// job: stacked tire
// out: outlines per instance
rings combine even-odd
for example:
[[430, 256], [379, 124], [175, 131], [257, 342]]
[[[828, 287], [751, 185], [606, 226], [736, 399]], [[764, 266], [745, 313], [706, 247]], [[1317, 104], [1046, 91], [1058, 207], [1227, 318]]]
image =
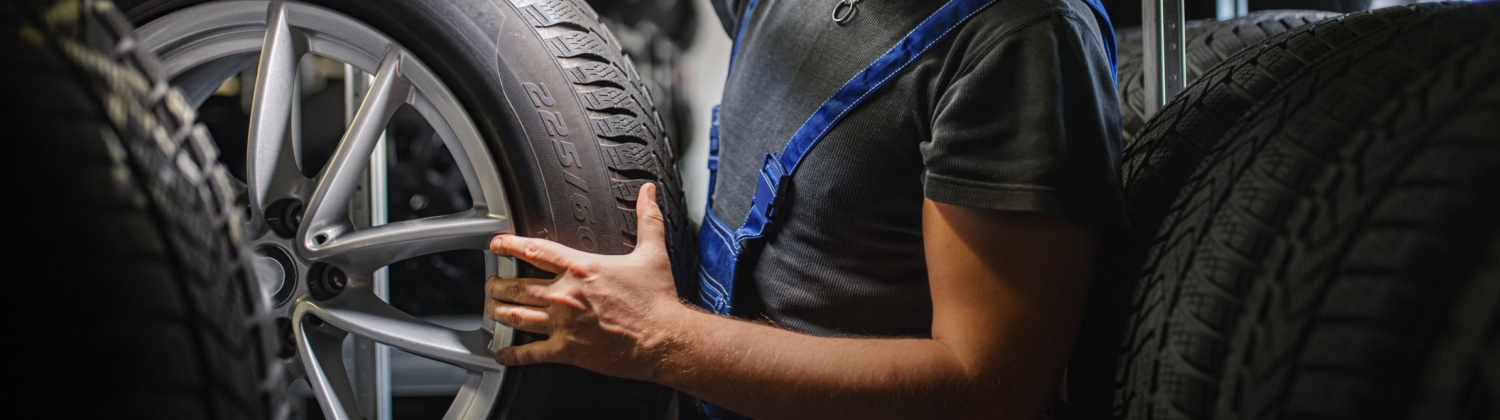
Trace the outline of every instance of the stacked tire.
[[1124, 180], [1133, 226], [1112, 236], [1105, 245], [1082, 336], [1069, 371], [1067, 400], [1054, 405], [1054, 418], [1206, 419], [1324, 418], [1333, 419], [1491, 419], [1500, 413], [1500, 217], [1493, 209], [1500, 204], [1500, 66], [1500, 3], [1432, 3], [1376, 9], [1328, 18], [1276, 35], [1237, 53], [1205, 73], [1148, 122], [1125, 151]]
[[[1265, 10], [1253, 12], [1241, 17], [1225, 20], [1194, 20], [1185, 22], [1185, 41], [1183, 45], [1185, 57], [1185, 81], [1189, 83], [1196, 80], [1209, 69], [1219, 64], [1238, 52], [1268, 38], [1319, 20], [1337, 16], [1337, 13], [1313, 10]], [[1118, 56], [1118, 90], [1122, 110], [1123, 140], [1126, 145], [1134, 144], [1137, 132], [1146, 124], [1144, 56], [1142, 28], [1136, 27], [1123, 30], [1117, 34]]]
[[218, 151], [179, 93], [160, 75], [157, 58], [135, 47], [131, 26], [108, 1], [9, 1], [0, 5], [0, 81], [0, 96], [12, 103], [0, 119], [15, 147], [8, 155], [8, 191], [32, 204], [20, 210], [11, 248], [15, 273], [31, 273], [13, 284], [11, 376], [24, 379], [13, 398], [20, 411], [65, 413], [72, 418], [277, 420], [289, 414], [280, 389], [284, 372], [273, 356], [276, 342], [264, 301], [248, 273], [249, 257], [240, 246], [243, 220], [227, 170], [216, 160]]

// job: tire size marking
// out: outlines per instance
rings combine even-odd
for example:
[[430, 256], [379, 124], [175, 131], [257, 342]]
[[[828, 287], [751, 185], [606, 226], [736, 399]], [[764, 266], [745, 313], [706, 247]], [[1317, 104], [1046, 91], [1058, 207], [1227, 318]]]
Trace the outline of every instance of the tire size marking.
[[[552, 139], [560, 164], [565, 167], [574, 166], [577, 161], [577, 153], [575, 145], [573, 143], [561, 140]], [[577, 166], [581, 168], [581, 163]]]
[[[555, 105], [556, 101], [546, 86], [540, 83], [522, 83], [529, 99], [536, 109], [543, 125], [550, 136], [559, 163], [563, 168], [564, 180], [584, 193], [588, 193], [588, 186], [583, 178], [569, 171], [569, 167], [576, 171], [584, 169], [583, 160], [579, 158], [576, 146], [571, 142], [564, 140], [570, 133], [561, 115], [547, 109]], [[581, 193], [575, 193], [570, 196], [570, 201], [576, 221], [584, 223], [576, 230], [581, 250], [593, 252], [597, 246], [596, 234], [587, 225], [598, 223], [592, 216], [592, 204], [589, 198]]]
[[566, 137], [569, 133], [569, 132], [562, 120], [556, 113], [544, 110], [538, 110], [539, 113], [548, 131], [552, 136], [559, 137]]
[[578, 236], [580, 239], [580, 248], [585, 251], [593, 252], [596, 248], [595, 234], [588, 226], [580, 226], [577, 231]]
[[587, 184], [584, 180], [570, 173], [564, 172], [565, 180], [570, 184], [586, 192], [588, 191]]
[[526, 89], [531, 100], [536, 108], [551, 107], [556, 103], [545, 86], [531, 83], [523, 83], [524, 88]]
[[582, 194], [574, 193], [572, 196], [571, 201], [574, 211], [575, 218], [580, 221], [585, 221], [593, 224], [590, 199]]
[[[596, 223], [592, 217], [591, 204], [589, 198], [581, 194], [573, 193], [572, 200], [573, 212], [576, 220], [590, 224]], [[580, 226], [576, 231], [580, 240], [580, 249], [591, 252], [596, 249], [596, 243], [594, 231], [585, 224]]]
[[528, 93], [528, 97], [537, 109], [544, 125], [547, 129], [550, 135], [557, 137], [564, 137], [568, 136], [569, 132], [563, 119], [556, 113], [542, 109], [545, 107], [551, 108], [556, 102], [544, 84], [522, 83]]

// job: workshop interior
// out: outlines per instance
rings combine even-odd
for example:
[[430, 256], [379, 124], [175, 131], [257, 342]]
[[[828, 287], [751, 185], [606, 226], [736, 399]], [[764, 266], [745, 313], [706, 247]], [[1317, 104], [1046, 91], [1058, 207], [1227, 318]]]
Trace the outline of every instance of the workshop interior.
[[[733, 44], [709, 0], [114, 0], [10, 0], [0, 7], [1, 97], [12, 102], [0, 118], [20, 147], [8, 153], [19, 216], [17, 298], [13, 341], [23, 345], [10, 376], [36, 401], [45, 417], [272, 419], [677, 418], [670, 390], [562, 366], [504, 369], [487, 357], [497, 347], [539, 339], [483, 320], [485, 278], [533, 274], [536, 269], [490, 254], [485, 247], [494, 231], [527, 233], [606, 253], [627, 253], [634, 244], [634, 194], [645, 181], [663, 184], [674, 269], [692, 271], [692, 242], [707, 198], [709, 135]], [[1116, 38], [1123, 143], [1121, 172], [1132, 228], [1106, 240], [1061, 395], [1048, 410], [1048, 419], [1500, 419], [1500, 69], [1500, 5], [1491, 1], [1333, 0], [1102, 0]], [[609, 166], [593, 178], [578, 178], [550, 161], [572, 156]], [[548, 139], [595, 134], [599, 147], [574, 151]]]

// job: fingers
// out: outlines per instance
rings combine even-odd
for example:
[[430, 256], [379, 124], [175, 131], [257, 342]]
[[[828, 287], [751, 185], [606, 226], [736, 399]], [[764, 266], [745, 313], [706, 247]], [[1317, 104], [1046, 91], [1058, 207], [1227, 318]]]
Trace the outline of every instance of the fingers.
[[665, 252], [665, 233], [664, 218], [656, 201], [657, 189], [655, 183], [646, 183], [639, 190], [636, 206], [636, 217], [638, 225], [637, 229], [638, 235], [636, 247], [637, 252]]
[[524, 278], [508, 278], [490, 277], [485, 284], [485, 293], [491, 299], [499, 300], [508, 303], [540, 307], [550, 304], [543, 297], [548, 286], [552, 284], [552, 280]]
[[561, 362], [561, 342], [556, 338], [546, 340], [518, 346], [512, 346], [503, 348], [495, 352], [495, 360], [502, 365], [509, 366], [525, 365], [541, 363]]
[[571, 261], [578, 259], [582, 256], [580, 252], [549, 240], [524, 237], [507, 234], [502, 234], [494, 237], [490, 243], [490, 252], [500, 256], [510, 256], [520, 259], [548, 272], [560, 273], [570, 266]]
[[546, 312], [538, 308], [508, 304], [492, 300], [487, 300], [485, 313], [487, 317], [512, 328], [523, 331], [545, 334], [551, 334], [550, 317]]

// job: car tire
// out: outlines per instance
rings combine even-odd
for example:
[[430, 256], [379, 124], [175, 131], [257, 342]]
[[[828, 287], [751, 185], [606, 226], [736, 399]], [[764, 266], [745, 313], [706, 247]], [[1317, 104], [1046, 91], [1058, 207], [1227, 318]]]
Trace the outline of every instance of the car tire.
[[[1244, 121], [1299, 80], [1335, 80], [1359, 73], [1347, 68], [1340, 73], [1318, 73], [1332, 57], [1347, 57], [1347, 49], [1375, 42], [1434, 15], [1470, 7], [1459, 3], [1384, 8], [1330, 18], [1271, 38], [1217, 66], [1166, 105], [1144, 128], [1140, 139], [1125, 149], [1123, 169], [1130, 228], [1106, 233], [1078, 344], [1069, 364], [1066, 392], [1052, 405], [1054, 418], [1139, 418], [1143, 416], [1206, 412], [1202, 402], [1223, 372], [1213, 363], [1184, 362], [1181, 348], [1162, 345], [1169, 323], [1183, 322], [1185, 316], [1171, 311], [1166, 299], [1184, 288], [1186, 269], [1197, 258], [1183, 256], [1199, 242], [1214, 210], [1188, 204], [1193, 191], [1206, 185], [1237, 185], [1237, 179], [1201, 175], [1217, 162], [1208, 160], [1239, 141], [1234, 133], [1253, 125]], [[1327, 130], [1338, 125], [1300, 120], [1304, 130]], [[1260, 119], [1258, 124], [1284, 125], [1298, 109], [1278, 116], [1288, 120]], [[1205, 366], [1209, 368], [1187, 371], [1181, 366]], [[1195, 407], [1188, 410], [1162, 407]]]
[[[670, 259], [680, 288], [690, 284], [695, 266], [691, 231], [673, 151], [648, 90], [618, 42], [585, 2], [572, 0], [513, 0], [405, 1], [381, 3], [378, 7], [361, 0], [316, 0], [304, 2], [254, 3], [269, 8], [279, 4], [371, 29], [411, 55], [450, 91], [454, 102], [467, 113], [482, 140], [454, 158], [461, 163], [478, 158], [499, 169], [509, 208], [508, 220], [518, 235], [545, 238], [588, 252], [618, 255], [632, 251], [636, 237], [635, 202], [640, 186], [653, 182], [659, 189], [658, 203], [665, 216]], [[649, 418], [665, 415], [672, 391], [660, 385], [602, 375], [571, 366], [550, 364], [505, 368], [498, 395], [479, 397], [473, 412], [509, 419], [558, 418]], [[238, 2], [129, 0], [120, 3], [138, 27], [149, 28], [199, 7], [236, 7]], [[546, 338], [540, 335], [515, 331], [510, 346]], [[516, 274], [525, 277], [551, 277], [522, 263]], [[325, 410], [349, 409], [330, 402], [322, 401]], [[455, 400], [452, 410], [470, 410], [464, 401]], [[143, 42], [168, 51], [174, 47], [149, 40]], [[163, 60], [171, 64], [178, 56], [163, 52]], [[338, 393], [324, 393], [324, 400]]]
[[[1244, 16], [1223, 20], [1194, 20], [1186, 22], [1183, 46], [1186, 56], [1184, 86], [1191, 84], [1209, 69], [1227, 60], [1233, 55], [1266, 39], [1313, 22], [1338, 15], [1337, 13], [1308, 10], [1267, 10], [1252, 12]], [[1122, 30], [1119, 42], [1118, 88], [1122, 112], [1123, 143], [1128, 146], [1134, 143], [1138, 132], [1147, 123], [1143, 45], [1143, 36], [1139, 27]]]
[[[241, 246], [243, 217], [229, 173], [215, 158], [218, 151], [181, 96], [160, 73], [155, 57], [133, 45], [132, 27], [109, 1], [25, 1], [0, 3], [0, 44], [7, 58], [0, 63], [0, 96], [12, 104], [0, 119], [17, 143], [6, 165], [20, 177], [7, 177], [9, 190], [32, 204], [12, 237], [15, 262], [31, 268], [31, 280], [14, 282], [12, 291], [38, 316], [15, 317], [13, 335], [30, 343], [12, 346], [15, 378], [28, 378], [14, 401], [31, 412], [59, 412], [82, 418], [281, 419], [289, 414], [283, 391], [270, 387], [286, 374], [274, 356], [276, 334], [263, 299], [249, 274], [250, 258]], [[57, 405], [74, 398], [84, 403]]]

